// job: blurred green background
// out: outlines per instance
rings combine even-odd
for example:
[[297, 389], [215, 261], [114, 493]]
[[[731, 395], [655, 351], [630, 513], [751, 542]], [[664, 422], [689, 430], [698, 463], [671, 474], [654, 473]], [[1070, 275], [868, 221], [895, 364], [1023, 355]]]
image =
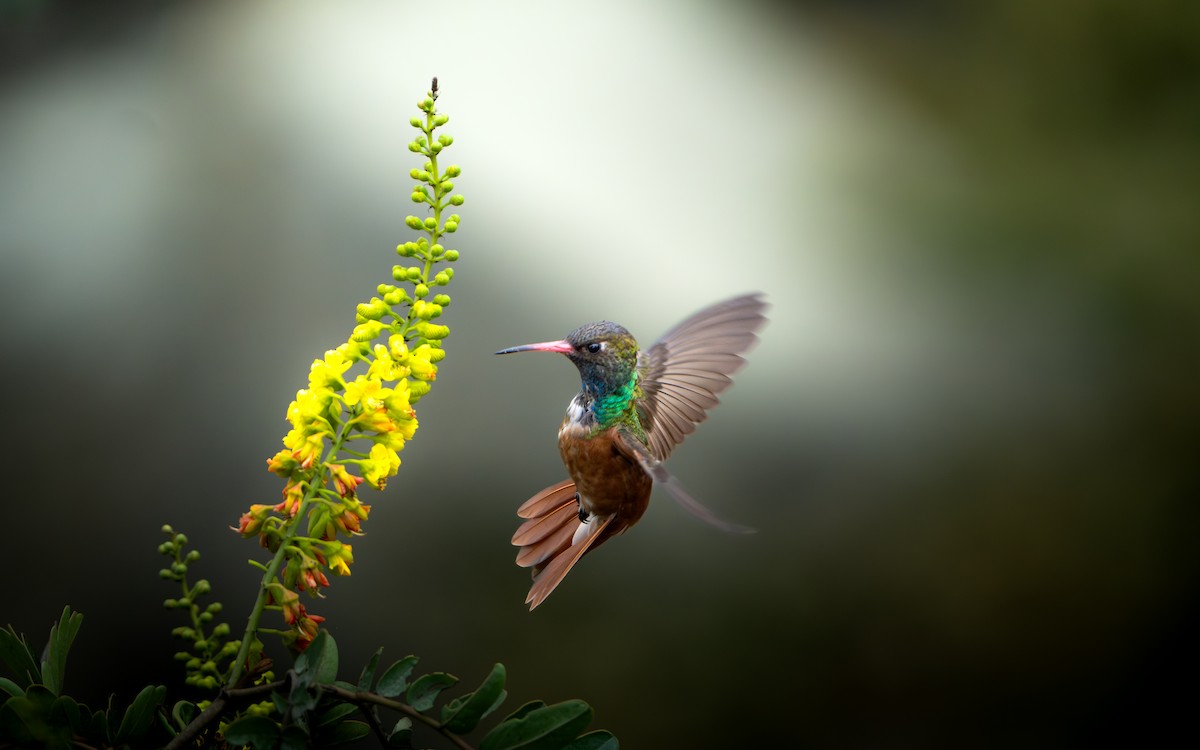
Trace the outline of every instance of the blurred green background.
[[[1194, 733], [1200, 322], [1200, 5], [1184, 2], [598, 2], [88, 3], [0, 1], [0, 385], [8, 470], [1, 499], [6, 563], [0, 616], [39, 643], [65, 603], [86, 614], [66, 686], [91, 703], [178, 678], [155, 550], [164, 521], [188, 532], [236, 630], [253, 597], [255, 547], [227, 530], [251, 502], [275, 502], [282, 485], [262, 469], [286, 429], [283, 412], [315, 356], [346, 338], [356, 304], [390, 276], [394, 245], [408, 238], [410, 117], [432, 74], [439, 76], [465, 197], [446, 358], [399, 475], [375, 504], [353, 573], [316, 604], [350, 663], [362, 663], [377, 644], [477, 683], [496, 659], [509, 666], [511, 700], [585, 698], [628, 748], [995, 746], [1075, 746]], [[636, 530], [589, 557], [535, 614], [521, 605], [529, 582], [508, 543], [521, 501], [562, 476], [554, 435], [577, 378], [561, 357], [493, 358], [497, 348], [558, 337], [590, 319], [617, 319], [647, 343], [695, 308], [750, 289], [770, 295], [773, 320], [724, 403], [671, 460], [674, 473], [719, 514], [762, 529], [751, 538], [721, 536], [660, 497]]]

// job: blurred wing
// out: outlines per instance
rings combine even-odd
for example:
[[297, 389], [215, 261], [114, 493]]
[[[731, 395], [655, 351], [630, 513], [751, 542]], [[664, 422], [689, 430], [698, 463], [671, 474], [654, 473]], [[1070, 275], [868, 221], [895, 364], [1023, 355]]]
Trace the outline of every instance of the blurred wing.
[[639, 404], [653, 457], [659, 461], [665, 460], [677, 445], [707, 417], [707, 411], [718, 403], [717, 396], [733, 382], [729, 377], [746, 363], [741, 355], [757, 341], [756, 331], [764, 325], [767, 305], [759, 292], [726, 301], [700, 311], [673, 328], [651, 347], [638, 354], [639, 382], [643, 395]]
[[647, 447], [640, 442], [624, 428], [619, 428], [617, 446], [621, 452], [635, 460], [652, 479], [655, 485], [664, 489], [686, 510], [698, 518], [721, 530], [729, 533], [748, 534], [757, 532], [754, 528], [726, 521], [718, 517], [710, 510], [692, 497], [662, 463], [655, 460]]

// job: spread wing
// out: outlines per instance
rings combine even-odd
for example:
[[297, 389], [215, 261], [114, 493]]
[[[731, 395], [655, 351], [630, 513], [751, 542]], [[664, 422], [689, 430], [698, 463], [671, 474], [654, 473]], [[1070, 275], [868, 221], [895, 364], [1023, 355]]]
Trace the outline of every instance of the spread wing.
[[653, 458], [664, 461], [677, 445], [707, 417], [707, 411], [718, 403], [717, 396], [733, 382], [729, 377], [746, 363], [741, 356], [757, 341], [756, 331], [764, 325], [767, 305], [758, 292], [716, 304], [693, 315], [669, 331], [650, 348], [638, 354], [639, 383], [643, 394], [639, 407]]

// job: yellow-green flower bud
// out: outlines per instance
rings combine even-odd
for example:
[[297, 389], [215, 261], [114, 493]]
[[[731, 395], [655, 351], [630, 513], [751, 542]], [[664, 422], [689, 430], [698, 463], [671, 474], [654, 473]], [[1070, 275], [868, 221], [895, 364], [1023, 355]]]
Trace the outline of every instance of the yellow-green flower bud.
[[416, 266], [407, 268], [407, 280], [412, 281], [416, 281], [422, 279], [423, 272], [421, 268]]
[[443, 114], [435, 115], [433, 122], [435, 127], [439, 127], [444, 125], [448, 123], [449, 119], [448, 115]]
[[439, 194], [444, 194], [449, 192], [453, 190], [454, 185], [451, 180], [448, 179], [443, 181], [439, 184], [438, 189]]
[[426, 98], [422, 100], [419, 104], [419, 108], [426, 111], [432, 110], [434, 106], [434, 101], [432, 98], [427, 96]]
[[446, 176], [452, 178], [459, 176], [461, 173], [461, 167], [457, 165], [449, 165], [446, 170]]
[[415, 141], [408, 143], [408, 149], [412, 152], [417, 153], [422, 151], [421, 144]]
[[355, 327], [351, 335], [350, 340], [356, 342], [368, 342], [376, 338], [383, 328], [383, 324], [376, 320], [368, 320], [368, 321]]
[[450, 204], [456, 206], [461, 206], [465, 201], [464, 197], [460, 194], [456, 194], [450, 198]]
[[356, 310], [357, 314], [365, 319], [364, 323], [368, 320], [378, 320], [386, 311], [386, 306], [383, 305], [381, 300], [374, 299], [369, 303], [364, 303], [357, 305]]
[[424, 228], [424, 225], [421, 219], [415, 216], [410, 216], [405, 217], [405, 224], [411, 229], [416, 230], [420, 230]]
[[454, 233], [458, 227], [458, 223], [453, 221], [448, 221], [444, 226], [444, 230], [448, 233]]
[[446, 354], [445, 350], [438, 348], [431, 350], [430, 355], [430, 363], [436, 363], [441, 361], [445, 358]]
[[407, 281], [407, 270], [403, 267], [399, 265], [394, 265], [392, 271], [393, 278], [397, 281]]
[[[446, 274], [449, 279], [452, 279], [454, 275], [454, 268], [447, 268], [440, 272]], [[451, 252], [457, 252], [452, 250]]]
[[440, 244], [434, 244], [430, 249], [431, 253], [435, 258], [440, 256], [444, 251], [444, 247]]
[[427, 217], [423, 223], [423, 228], [431, 231], [437, 229], [437, 222], [435, 218], [431, 217]]
[[445, 134], [438, 136], [437, 143], [443, 147], [449, 147], [453, 142], [453, 137]]
[[422, 191], [414, 191], [411, 195], [411, 201], [415, 203], [420, 203], [426, 201], [426, 194]]
[[421, 284], [417, 284], [414, 290], [414, 294], [418, 299], [422, 299], [429, 294], [429, 287], [422, 283]]
[[431, 387], [429, 383], [419, 380], [410, 381], [409, 390], [410, 401], [415, 403], [430, 391]]
[[445, 307], [450, 305], [451, 299], [448, 295], [444, 294], [438, 294], [433, 298], [433, 302], [441, 307]]
[[421, 128], [424, 124], [423, 120], [420, 117], [414, 116], [410, 120], [410, 125], [414, 127]]
[[[458, 260], [459, 256], [459, 252], [454, 249], [446, 251], [444, 258], [449, 262], [453, 262]], [[452, 269], [445, 269], [448, 271], [452, 271]]]
[[429, 147], [430, 152], [435, 155], [439, 153], [444, 147], [441, 143], [437, 142], [433, 142]]
[[384, 302], [393, 307], [397, 306], [404, 302], [407, 297], [407, 294], [405, 290], [398, 288], [388, 292], [384, 296]]
[[446, 338], [449, 334], [450, 330], [448, 326], [433, 324], [427, 324], [421, 334], [426, 338], [432, 340], [438, 340]]
[[450, 280], [450, 276], [444, 271], [442, 271], [435, 275], [433, 280], [433, 284], [441, 286], [448, 284]]

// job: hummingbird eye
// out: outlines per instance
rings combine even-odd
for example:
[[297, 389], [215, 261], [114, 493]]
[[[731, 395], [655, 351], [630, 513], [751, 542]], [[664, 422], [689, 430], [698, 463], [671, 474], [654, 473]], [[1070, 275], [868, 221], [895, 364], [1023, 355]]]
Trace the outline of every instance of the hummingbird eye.
[[591, 353], [595, 353], [599, 352], [602, 348], [602, 344], [599, 342], [592, 342], [587, 345], [587, 350]]

